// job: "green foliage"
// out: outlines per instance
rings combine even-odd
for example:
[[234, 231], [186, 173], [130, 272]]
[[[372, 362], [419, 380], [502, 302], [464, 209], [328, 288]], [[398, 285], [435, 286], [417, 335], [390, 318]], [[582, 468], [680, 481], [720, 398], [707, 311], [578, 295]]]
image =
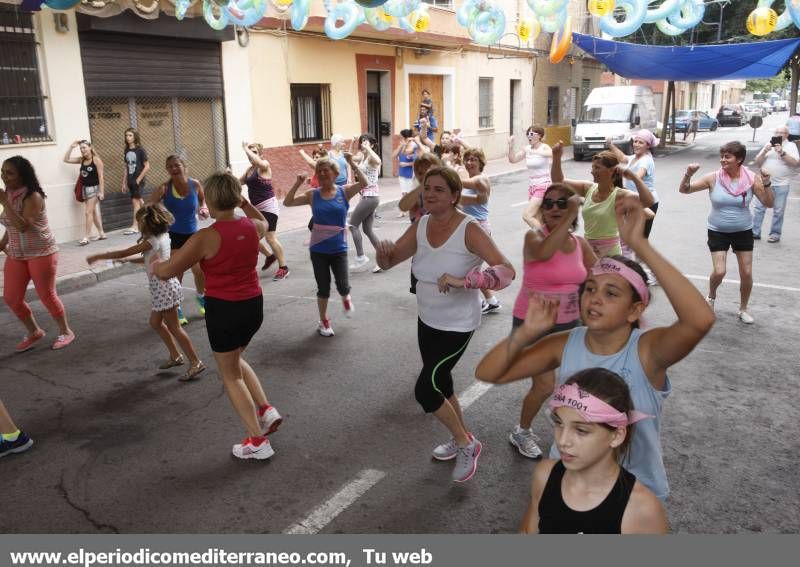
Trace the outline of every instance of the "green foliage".
[[755, 92], [769, 93], [776, 92], [786, 87], [789, 83], [789, 79], [784, 72], [780, 72], [776, 77], [765, 79], [756, 79], [748, 80], [747, 82], [746, 91]]

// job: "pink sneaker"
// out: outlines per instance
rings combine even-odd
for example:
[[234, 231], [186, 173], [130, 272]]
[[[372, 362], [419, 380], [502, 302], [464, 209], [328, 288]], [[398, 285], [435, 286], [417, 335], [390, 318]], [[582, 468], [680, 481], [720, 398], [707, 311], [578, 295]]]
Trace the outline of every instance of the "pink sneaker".
[[76, 338], [74, 333], [70, 332], [69, 334], [65, 335], [59, 335], [54, 343], [53, 342], [52, 349], [55, 350], [60, 350], [70, 345]]
[[45, 336], [45, 330], [39, 329], [31, 335], [26, 335], [21, 342], [16, 345], [15, 350], [17, 353], [21, 353], [31, 349], [35, 344]]

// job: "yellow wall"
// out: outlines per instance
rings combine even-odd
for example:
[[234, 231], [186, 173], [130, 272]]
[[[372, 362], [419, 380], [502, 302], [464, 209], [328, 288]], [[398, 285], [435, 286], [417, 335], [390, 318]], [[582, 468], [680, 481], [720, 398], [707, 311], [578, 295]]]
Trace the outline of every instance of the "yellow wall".
[[76, 139], [89, 138], [89, 126], [85, 92], [82, 79], [83, 74], [74, 11], [66, 11], [69, 29], [68, 33], [56, 33], [50, 10], [45, 10], [34, 15], [34, 24], [40, 44], [40, 77], [47, 100], [48, 125], [52, 142], [15, 145], [0, 145], [0, 162], [14, 155], [22, 155], [34, 165], [40, 182], [48, 197], [46, 203], [49, 221], [57, 239], [61, 241], [78, 237], [82, 229], [83, 206], [74, 200], [73, 190], [78, 174], [77, 166], [64, 164], [63, 156], [70, 144]]

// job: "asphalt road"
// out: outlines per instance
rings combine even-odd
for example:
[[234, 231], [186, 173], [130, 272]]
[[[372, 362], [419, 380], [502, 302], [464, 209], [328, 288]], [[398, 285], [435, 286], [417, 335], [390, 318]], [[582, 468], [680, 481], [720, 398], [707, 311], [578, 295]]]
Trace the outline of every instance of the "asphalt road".
[[[156, 366], [165, 356], [164, 348], [147, 324], [149, 300], [144, 274], [129, 275], [63, 296], [79, 340], [61, 353], [41, 348], [19, 356], [11, 352], [23, 331], [10, 312], [0, 313], [0, 394], [20, 425], [36, 439], [32, 451], [0, 460], [0, 531], [19, 533], [279, 533], [288, 530], [333, 533], [506, 533], [516, 531], [529, 497], [529, 479], [536, 462], [521, 457], [506, 441], [528, 384], [487, 388], [476, 383], [471, 375], [479, 358], [510, 329], [511, 308], [519, 283], [500, 293], [504, 310], [485, 318], [455, 372], [458, 393], [468, 393], [467, 423], [484, 444], [477, 475], [463, 486], [449, 481], [451, 464], [430, 461], [431, 448], [448, 437], [443, 427], [422, 412], [413, 399], [413, 385], [421, 364], [416, 343], [416, 304], [408, 289], [409, 263], [382, 274], [362, 273], [351, 276], [356, 316], [347, 321], [332, 301], [335, 339], [317, 337], [314, 281], [302, 230], [282, 236], [293, 274], [283, 283], [264, 279], [265, 322], [247, 353], [271, 400], [286, 418], [282, 428], [272, 438], [276, 454], [269, 462], [239, 461], [230, 456], [230, 446], [244, 435], [213, 369], [195, 384], [180, 384], [175, 373], [158, 373]], [[737, 320], [738, 286], [728, 282], [721, 287], [717, 303], [718, 323], [701, 345], [669, 373], [675, 389], [665, 408], [663, 442], [672, 491], [667, 506], [672, 529], [679, 533], [800, 532], [800, 484], [796, 470], [800, 433], [796, 400], [800, 239], [800, 191], [794, 186], [781, 244], [756, 244], [752, 309], [757, 324], [747, 327]], [[753, 138], [749, 128], [725, 128], [713, 134], [701, 134], [693, 148], [657, 160], [656, 182], [661, 204], [651, 240], [705, 292], [710, 259], [705, 243], [706, 195], [681, 196], [676, 189], [687, 162], [700, 162], [703, 173], [718, 167], [717, 149], [725, 140]], [[527, 195], [524, 174], [515, 174], [494, 182], [491, 219], [499, 246], [519, 267], [524, 229], [520, 216]], [[188, 330], [204, 360], [214, 366], [202, 320], [187, 300]], [[654, 287], [655, 299], [647, 314], [649, 325], [667, 324], [675, 317], [662, 291]], [[377, 228], [382, 238], [397, 238], [407, 224], [387, 210]], [[589, 163], [567, 163], [567, 176], [588, 179]], [[540, 416], [533, 424], [546, 445], [552, 437], [548, 423]], [[56, 329], [38, 302], [33, 309], [52, 338]], [[728, 279], [738, 280], [732, 255]], [[757, 137], [764, 144], [771, 132], [762, 128]], [[786, 114], [766, 119], [774, 127]]]

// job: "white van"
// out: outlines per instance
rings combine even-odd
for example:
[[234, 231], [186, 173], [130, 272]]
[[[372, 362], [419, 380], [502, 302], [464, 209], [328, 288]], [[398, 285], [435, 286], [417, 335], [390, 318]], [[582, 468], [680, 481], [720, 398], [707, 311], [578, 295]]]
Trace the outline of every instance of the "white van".
[[657, 125], [657, 117], [653, 94], [649, 87], [639, 86], [616, 86], [614, 87], [602, 87], [593, 89], [586, 100], [579, 119], [574, 124], [573, 146], [574, 160], [579, 161], [606, 149], [605, 139], [611, 138], [620, 149], [627, 154], [633, 154], [632, 133], [643, 128], [655, 133]]

